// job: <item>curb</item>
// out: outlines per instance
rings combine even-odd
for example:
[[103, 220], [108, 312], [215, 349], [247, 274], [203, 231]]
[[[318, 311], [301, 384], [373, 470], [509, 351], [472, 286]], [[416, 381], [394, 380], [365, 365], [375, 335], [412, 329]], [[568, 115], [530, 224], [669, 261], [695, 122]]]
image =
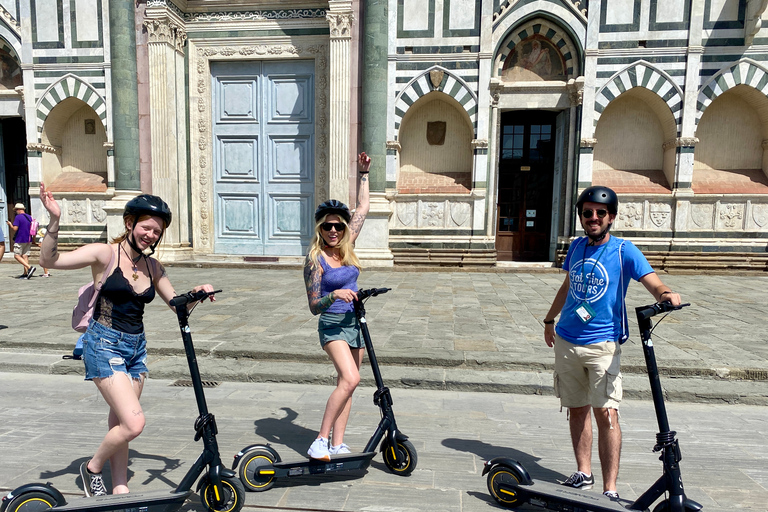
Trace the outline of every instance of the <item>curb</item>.
[[[485, 392], [530, 395], [554, 395], [550, 370], [490, 370], [412, 366], [382, 365], [384, 384], [392, 388]], [[326, 361], [319, 363], [274, 361], [198, 356], [199, 369], [205, 381], [218, 381], [307, 384], [331, 386], [335, 384], [335, 372], [332, 365]], [[719, 403], [768, 406], [768, 382], [707, 378], [688, 378], [662, 377], [662, 385], [666, 399], [673, 402]], [[83, 362], [62, 359], [60, 355], [35, 353], [3, 352], [3, 359], [0, 363], [0, 371], [7, 372], [64, 375], [84, 375]], [[149, 365], [151, 379], [186, 380], [189, 376], [186, 358], [165, 355], [154, 357]], [[651, 400], [647, 376], [623, 373], [624, 399]], [[364, 366], [361, 376], [361, 386], [375, 387], [374, 379]]]

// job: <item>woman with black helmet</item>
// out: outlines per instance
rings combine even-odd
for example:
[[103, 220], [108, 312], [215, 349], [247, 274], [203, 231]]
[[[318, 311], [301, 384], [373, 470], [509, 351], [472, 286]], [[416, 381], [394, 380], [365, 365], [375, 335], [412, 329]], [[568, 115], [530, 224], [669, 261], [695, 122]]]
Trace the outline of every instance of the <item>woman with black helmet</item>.
[[[139, 401], [148, 370], [146, 364], [147, 353], [143, 322], [144, 306], [154, 299], [156, 292], [167, 304], [176, 294], [162, 265], [151, 256], [172, 219], [168, 205], [158, 197], [145, 194], [138, 196], [127, 203], [123, 216], [125, 232], [108, 244], [100, 243], [89, 244], [67, 253], [58, 253], [57, 241], [61, 211], [51, 192], [40, 183], [40, 198], [51, 218], [41, 246], [40, 264], [47, 267], [65, 270], [91, 267], [94, 282], [102, 282], [91, 320], [84, 336], [83, 357], [87, 380], [92, 380], [110, 408], [107, 433], [93, 457], [82, 464], [80, 470], [86, 497], [108, 494], [100, 472], [109, 459], [112, 478], [113, 494], [127, 493], [128, 443], [142, 432], [146, 421]], [[193, 290], [213, 291], [213, 287], [207, 283]], [[109, 276], [103, 275], [109, 266]]]
[[337, 385], [327, 402], [319, 434], [308, 450], [308, 455], [313, 459], [330, 460], [330, 455], [350, 453], [349, 447], [342, 442], [350, 412], [352, 395], [360, 380], [359, 370], [364, 354], [364, 346], [355, 317], [352, 303], [358, 290], [357, 281], [361, 266], [355, 254], [353, 245], [359, 234], [369, 209], [369, 193], [368, 174], [371, 160], [363, 151], [358, 157], [358, 170], [359, 180], [357, 206], [353, 217], [345, 204], [333, 199], [322, 203], [315, 212], [315, 236], [305, 261], [304, 276], [310, 311], [315, 315], [319, 314], [318, 329], [321, 345], [332, 361], [337, 372]]

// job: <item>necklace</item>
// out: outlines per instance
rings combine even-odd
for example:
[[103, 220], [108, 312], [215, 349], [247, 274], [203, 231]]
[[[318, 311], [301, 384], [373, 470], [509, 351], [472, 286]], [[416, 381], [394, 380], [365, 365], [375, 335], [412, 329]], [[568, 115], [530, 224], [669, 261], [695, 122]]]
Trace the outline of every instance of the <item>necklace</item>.
[[139, 279], [138, 270], [138, 262], [140, 259], [142, 255], [140, 255], [134, 260], [130, 255], [122, 244], [120, 244], [124, 252], [131, 262], [133, 274], [132, 275], [133, 280], [136, 281]]

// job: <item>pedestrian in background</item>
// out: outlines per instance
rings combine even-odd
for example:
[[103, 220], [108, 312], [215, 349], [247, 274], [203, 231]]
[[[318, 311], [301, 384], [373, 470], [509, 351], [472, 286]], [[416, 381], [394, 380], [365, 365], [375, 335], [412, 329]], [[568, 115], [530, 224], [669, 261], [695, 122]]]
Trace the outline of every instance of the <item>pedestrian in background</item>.
[[21, 203], [16, 203], [14, 207], [16, 215], [13, 222], [6, 221], [11, 231], [10, 236], [14, 238], [14, 257], [24, 268], [23, 274], [18, 278], [23, 279], [31, 279], [37, 268], [29, 264], [29, 255], [31, 251], [32, 236], [30, 232], [33, 218], [25, 212], [25, 205]]
[[[621, 344], [629, 337], [625, 298], [630, 279], [640, 281], [657, 301], [669, 301], [675, 305], [680, 305], [680, 296], [662, 283], [640, 250], [629, 241], [608, 234], [617, 214], [618, 198], [614, 191], [606, 187], [593, 186], [583, 190], [576, 203], [577, 213], [586, 235], [572, 242], [563, 264], [566, 276], [544, 320], [545, 343], [555, 351], [554, 388], [562, 407], [568, 408], [570, 433], [578, 469], [561, 484], [577, 488], [590, 488], [594, 483], [591, 467], [593, 433], [591, 418], [593, 412], [598, 428], [598, 452], [602, 470], [603, 494], [612, 498], [619, 498], [616, 486], [621, 448], [621, 433], [618, 410], [622, 395], [620, 364]], [[555, 327], [555, 318], [559, 313], [561, 318]]]
[[342, 441], [350, 413], [352, 395], [360, 381], [359, 369], [364, 355], [364, 344], [354, 311], [353, 301], [357, 298], [358, 287], [357, 282], [361, 266], [352, 246], [359, 235], [369, 209], [369, 191], [368, 176], [371, 160], [363, 151], [358, 157], [358, 170], [359, 180], [357, 206], [352, 217], [348, 207], [340, 201], [332, 199], [321, 204], [315, 212], [315, 236], [305, 261], [304, 276], [310, 311], [315, 315], [319, 314], [318, 329], [321, 345], [334, 364], [337, 374], [337, 385], [327, 402], [318, 436], [308, 450], [309, 458], [329, 461], [331, 455], [350, 453], [350, 448]]
[[5, 250], [5, 238], [4, 231], [1, 227], [0, 230], [0, 261], [1, 263], [4, 256]]

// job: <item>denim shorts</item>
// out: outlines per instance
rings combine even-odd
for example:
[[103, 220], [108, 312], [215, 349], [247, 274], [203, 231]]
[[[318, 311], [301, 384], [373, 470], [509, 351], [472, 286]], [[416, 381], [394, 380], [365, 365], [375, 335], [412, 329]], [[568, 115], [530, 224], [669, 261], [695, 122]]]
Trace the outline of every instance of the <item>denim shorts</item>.
[[85, 380], [91, 380], [95, 378], [109, 378], [117, 372], [124, 373], [135, 379], [148, 375], [146, 341], [145, 334], [128, 334], [105, 326], [92, 319], [86, 332], [83, 336], [83, 357], [86, 372]]
[[352, 348], [358, 349], [364, 347], [364, 344], [354, 311], [345, 313], [324, 313], [320, 315], [318, 322], [318, 330], [321, 346], [324, 347], [328, 342], [336, 340], [344, 340]]

